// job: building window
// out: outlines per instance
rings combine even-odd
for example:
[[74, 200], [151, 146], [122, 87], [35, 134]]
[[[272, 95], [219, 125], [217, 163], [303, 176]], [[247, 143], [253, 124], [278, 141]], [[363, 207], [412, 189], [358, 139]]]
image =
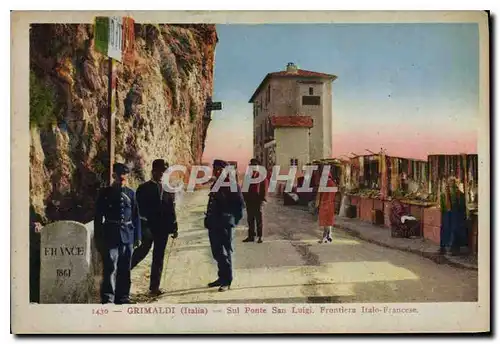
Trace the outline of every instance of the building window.
[[302, 99], [302, 105], [320, 105], [320, 97], [318, 96], [303, 96]]
[[313, 95], [313, 87], [309, 87], [309, 95]]
[[270, 103], [271, 99], [271, 92], [270, 85], [268, 85], [267, 92], [267, 103]]
[[293, 158], [291, 159], [290, 160], [290, 166], [298, 166], [298, 159]]
[[274, 138], [274, 129], [269, 118], [268, 117], [265, 123], [265, 128], [266, 142], [272, 141]]

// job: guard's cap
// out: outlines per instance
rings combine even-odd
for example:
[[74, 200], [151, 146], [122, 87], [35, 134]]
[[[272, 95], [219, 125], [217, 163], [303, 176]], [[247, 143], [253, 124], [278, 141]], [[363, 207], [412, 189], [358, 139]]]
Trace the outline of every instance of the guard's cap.
[[163, 172], [167, 170], [169, 165], [168, 164], [164, 159], [157, 159], [153, 161], [152, 165], [152, 169], [155, 170], [161, 171]]
[[216, 168], [224, 168], [229, 164], [226, 161], [218, 159], [215, 159], [213, 163], [213, 167]]
[[125, 164], [121, 163], [115, 163], [113, 166], [113, 172], [117, 174], [128, 174], [130, 173], [130, 169]]
[[254, 158], [253, 157], [250, 161], [250, 165], [260, 165], [260, 161], [258, 159]]

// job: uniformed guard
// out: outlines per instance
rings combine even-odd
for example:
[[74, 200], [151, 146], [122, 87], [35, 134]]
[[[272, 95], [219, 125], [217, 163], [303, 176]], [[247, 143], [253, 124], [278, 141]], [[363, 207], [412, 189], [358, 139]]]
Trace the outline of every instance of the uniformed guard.
[[[219, 287], [219, 291], [225, 291], [229, 289], [233, 279], [232, 268], [232, 254], [233, 250], [232, 243], [232, 230], [242, 218], [244, 205], [241, 190], [237, 185], [237, 191], [232, 192], [230, 186], [221, 186], [219, 190], [210, 192], [208, 205], [204, 223], [208, 231], [212, 254], [218, 265], [218, 279], [208, 284], [209, 287]], [[214, 160], [213, 167], [215, 177], [218, 179], [224, 169], [229, 164], [222, 160]], [[212, 190], [217, 180], [211, 185]], [[226, 179], [228, 182], [229, 176]]]
[[162, 178], [165, 172], [168, 168], [168, 164], [162, 159], [156, 159], [152, 165], [152, 179], [140, 185], [137, 191], [137, 198], [143, 226], [143, 232], [149, 232], [150, 238], [144, 238], [142, 245], [135, 251], [132, 260], [132, 269], [145, 258], [154, 243], [150, 280], [150, 295], [157, 296], [165, 292], [160, 289], [160, 285], [166, 247], [169, 235], [176, 239], [178, 232], [178, 227], [176, 218], [175, 203], [175, 194], [164, 189], [162, 182]]
[[131, 303], [129, 295], [131, 282], [130, 277], [131, 259], [134, 247], [140, 246], [141, 234], [140, 219], [134, 191], [126, 186], [129, 170], [127, 166], [117, 162], [113, 167], [113, 184], [101, 190], [97, 199], [94, 223], [96, 244], [103, 258], [103, 279], [101, 287], [101, 303], [127, 304]]

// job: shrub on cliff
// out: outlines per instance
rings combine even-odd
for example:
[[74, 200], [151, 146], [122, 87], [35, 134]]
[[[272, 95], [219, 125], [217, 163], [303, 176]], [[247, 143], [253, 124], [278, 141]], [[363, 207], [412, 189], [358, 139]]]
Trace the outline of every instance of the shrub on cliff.
[[30, 94], [30, 127], [47, 128], [57, 124], [57, 120], [54, 91], [38, 78], [34, 72], [30, 70], [30, 82], [29, 86]]

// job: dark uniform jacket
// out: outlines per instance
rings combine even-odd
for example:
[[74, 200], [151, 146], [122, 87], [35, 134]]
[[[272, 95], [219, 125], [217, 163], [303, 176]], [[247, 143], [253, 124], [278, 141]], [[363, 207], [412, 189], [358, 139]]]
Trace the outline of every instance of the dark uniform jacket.
[[166, 235], [177, 232], [178, 230], [175, 207], [175, 194], [163, 190], [160, 194], [160, 184], [157, 183], [151, 180], [139, 186], [137, 190], [137, 198], [139, 205], [140, 213], [141, 217], [151, 231], [153, 235]]
[[[267, 178], [262, 181], [256, 184], [250, 184], [247, 192], [243, 192], [243, 196], [246, 203], [259, 204], [263, 202], [267, 201], [267, 193], [269, 184]], [[259, 176], [259, 173], [255, 170], [252, 175], [252, 178], [255, 178]]]
[[227, 228], [236, 226], [243, 216], [244, 202], [240, 187], [238, 186], [237, 192], [231, 192], [230, 186], [221, 186], [217, 192], [210, 192], [204, 226], [208, 229]]
[[95, 235], [97, 243], [109, 247], [117, 246], [121, 243], [126, 244], [134, 244], [134, 242], [141, 239], [141, 234], [140, 219], [134, 191], [127, 187], [110, 186], [101, 190], [97, 199], [94, 223]]

